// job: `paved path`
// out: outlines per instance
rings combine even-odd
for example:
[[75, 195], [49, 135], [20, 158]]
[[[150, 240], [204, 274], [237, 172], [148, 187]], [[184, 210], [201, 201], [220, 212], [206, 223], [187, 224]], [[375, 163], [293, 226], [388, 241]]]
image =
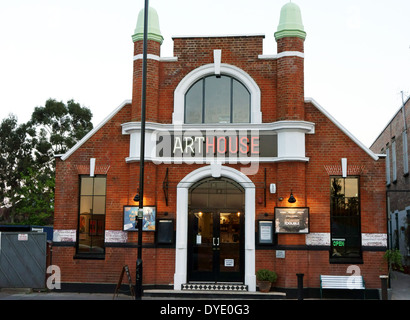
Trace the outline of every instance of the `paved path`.
[[392, 289], [391, 300], [410, 300], [410, 275], [399, 272], [393, 272], [393, 274], [391, 278], [391, 287]]
[[[46, 292], [40, 292], [24, 291], [24, 289], [2, 289], [0, 292], [0, 300], [113, 300], [113, 294], [91, 293], [75, 293], [53, 292], [48, 293]], [[391, 300], [410, 300], [410, 275], [397, 272], [393, 272], [391, 283]], [[120, 294], [114, 300], [132, 300], [132, 296]], [[151, 298], [143, 297], [143, 300]], [[173, 300], [168, 297], [167, 299]]]

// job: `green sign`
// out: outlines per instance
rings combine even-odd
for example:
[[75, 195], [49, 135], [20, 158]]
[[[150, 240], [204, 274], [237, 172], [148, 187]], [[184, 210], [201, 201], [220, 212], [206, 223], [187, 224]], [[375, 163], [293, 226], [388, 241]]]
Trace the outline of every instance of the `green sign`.
[[332, 239], [333, 247], [344, 247], [345, 245], [345, 239]]

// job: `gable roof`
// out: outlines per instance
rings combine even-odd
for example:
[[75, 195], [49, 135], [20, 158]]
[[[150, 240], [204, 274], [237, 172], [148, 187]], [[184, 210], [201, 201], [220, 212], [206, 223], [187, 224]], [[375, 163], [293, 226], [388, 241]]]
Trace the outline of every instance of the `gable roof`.
[[[375, 139], [370, 147], [371, 148], [375, 144], [385, 131], [391, 124], [393, 120], [397, 117], [400, 112], [403, 112], [403, 108], [409, 103], [410, 99], [410, 97], [409, 96], [405, 102], [403, 102], [403, 103], [394, 114], [392, 117], [387, 123], [383, 129], [379, 134], [376, 139]], [[404, 125], [406, 125], [406, 122], [404, 122]]]
[[340, 123], [325, 109], [316, 101], [312, 98], [305, 98], [305, 102], [310, 103], [314, 106], [332, 122], [344, 133], [363, 150], [374, 160], [377, 161], [380, 157], [374, 153], [368, 148], [351, 133]]
[[100, 129], [119, 112], [123, 107], [132, 103], [132, 101], [130, 100], [126, 100], [121, 104], [109, 114], [106, 118], [90, 131], [79, 141], [69, 150], [64, 154], [62, 155], [57, 155], [54, 157], [61, 157], [61, 160], [65, 161], [66, 160], [77, 150], [87, 141]]

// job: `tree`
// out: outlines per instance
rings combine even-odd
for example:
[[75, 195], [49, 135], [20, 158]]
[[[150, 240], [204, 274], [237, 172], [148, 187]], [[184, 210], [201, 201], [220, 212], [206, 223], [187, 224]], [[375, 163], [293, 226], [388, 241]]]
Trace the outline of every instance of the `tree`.
[[54, 157], [58, 154], [64, 154], [88, 133], [93, 127], [91, 120], [93, 115], [90, 110], [71, 100], [66, 104], [52, 99], [46, 100], [45, 107], [36, 107], [29, 122], [18, 126], [16, 117], [12, 115], [2, 121], [0, 128], [0, 206], [12, 207], [12, 213], [27, 216], [25, 223], [34, 224], [42, 224], [48, 221], [53, 212], [54, 200], [55, 165]]
[[52, 152], [54, 156], [58, 154], [62, 154], [68, 151], [72, 147], [87, 133], [93, 128], [91, 120], [92, 116], [90, 109], [81, 106], [73, 100], [68, 101], [66, 105], [53, 99], [48, 99], [44, 107], [36, 107], [32, 115], [30, 123], [32, 127], [36, 127], [38, 132], [38, 152], [37, 157], [44, 156], [49, 156], [49, 152]]
[[[33, 137], [34, 133], [26, 123], [19, 126], [16, 115], [9, 115], [9, 118], [3, 119], [0, 125], [0, 206], [10, 208], [18, 201], [19, 197], [18, 195], [21, 189], [21, 182], [20, 180], [21, 174], [27, 174], [29, 168], [33, 165], [32, 148]], [[15, 211], [11, 209], [11, 220], [14, 220]]]
[[20, 202], [18, 205], [18, 212], [30, 213], [30, 221], [40, 220], [45, 222], [53, 212], [54, 208], [55, 163], [54, 158], [56, 155], [65, 153], [87, 134], [93, 127], [91, 120], [92, 116], [91, 110], [71, 100], [65, 104], [52, 99], [46, 100], [45, 107], [36, 107], [28, 124], [36, 133], [36, 137], [32, 146], [35, 159], [33, 169], [28, 171], [28, 174], [22, 176], [25, 187], [22, 191]]
[[15, 212], [19, 215], [24, 217], [25, 224], [34, 225], [46, 225], [51, 224], [54, 210], [54, 191], [55, 181], [54, 176], [42, 174], [29, 167], [27, 174], [21, 174], [21, 184], [22, 186], [19, 191], [19, 199], [15, 206]]

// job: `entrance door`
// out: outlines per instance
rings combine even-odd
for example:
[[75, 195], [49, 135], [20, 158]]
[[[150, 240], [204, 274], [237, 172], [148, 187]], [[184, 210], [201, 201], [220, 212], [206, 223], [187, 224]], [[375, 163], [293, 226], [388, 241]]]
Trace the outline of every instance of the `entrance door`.
[[[243, 189], [235, 183], [227, 179], [208, 179], [191, 188], [191, 204], [189, 212], [188, 243], [188, 281], [225, 282], [244, 282], [244, 229], [243, 224], [244, 220], [243, 205], [244, 198]], [[217, 201], [219, 205], [217, 208], [209, 206], [216, 204]], [[197, 208], [198, 203], [202, 203], [201, 207]]]
[[202, 212], [196, 210], [190, 213], [190, 232], [189, 237], [190, 251], [189, 255], [190, 259], [190, 263], [189, 281], [235, 282], [243, 282], [243, 234], [242, 229], [243, 213], [239, 211], [235, 212], [227, 210], [220, 211], [216, 210]]

